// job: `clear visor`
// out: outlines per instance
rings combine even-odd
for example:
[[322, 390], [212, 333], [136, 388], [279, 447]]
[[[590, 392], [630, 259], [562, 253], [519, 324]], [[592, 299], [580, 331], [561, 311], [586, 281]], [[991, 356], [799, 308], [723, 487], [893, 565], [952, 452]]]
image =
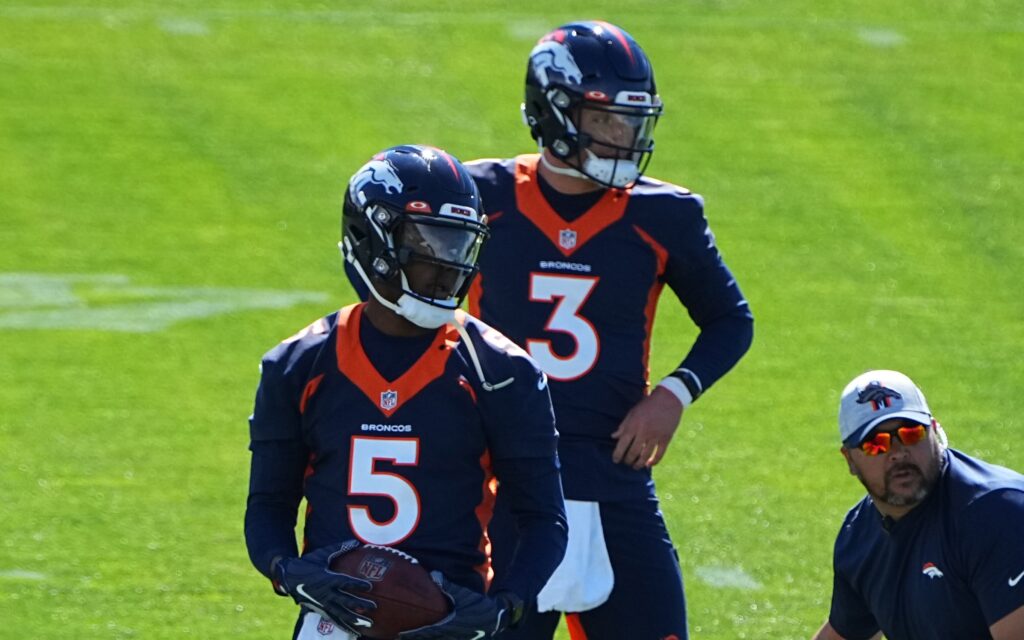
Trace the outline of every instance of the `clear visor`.
[[452, 225], [442, 223], [438, 218], [429, 222], [408, 220], [402, 225], [399, 235], [400, 246], [409, 250], [420, 258], [425, 258], [454, 267], [473, 267], [476, 263], [479, 251], [483, 241], [483, 235], [477, 225], [468, 226], [462, 223]]
[[469, 282], [475, 274], [478, 255], [487, 233], [486, 226], [476, 222], [450, 221], [434, 216], [408, 216], [399, 229], [398, 238], [398, 255], [410, 292], [429, 301], [461, 300], [467, 290]]
[[[591, 144], [606, 147], [610, 149], [637, 153], [650, 151], [653, 147], [653, 132], [661, 111], [660, 106], [640, 107], [610, 106], [587, 103], [580, 107], [577, 126], [581, 134], [587, 136]], [[600, 154], [600, 149], [593, 149]]]

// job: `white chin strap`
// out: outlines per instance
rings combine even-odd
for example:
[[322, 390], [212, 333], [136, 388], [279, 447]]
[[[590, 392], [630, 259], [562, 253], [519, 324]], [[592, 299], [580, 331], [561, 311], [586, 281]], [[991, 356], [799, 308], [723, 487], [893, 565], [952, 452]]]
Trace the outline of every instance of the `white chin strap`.
[[404, 293], [398, 300], [397, 305], [385, 301], [371, 288], [378, 300], [417, 326], [428, 329], [436, 329], [444, 325], [455, 321], [454, 308], [448, 309], [436, 306], [415, 298]]
[[575, 168], [570, 166], [561, 167], [553, 164], [548, 158], [547, 153], [543, 153], [543, 147], [540, 157], [541, 163], [548, 169], [554, 173], [581, 179], [590, 180], [590, 177], [584, 174]]
[[617, 188], [622, 188], [636, 180], [639, 176], [639, 168], [636, 162], [631, 160], [600, 158], [588, 149], [584, 151], [587, 156], [583, 163], [583, 169], [591, 177], [596, 180], [613, 186]]
[[588, 149], [584, 149], [586, 156], [583, 162], [583, 172], [571, 166], [563, 167], [556, 166], [548, 160], [545, 153], [541, 153], [541, 161], [547, 169], [557, 174], [594, 181], [618, 188], [623, 188], [635, 181], [639, 176], [639, 168], [636, 162], [631, 160], [600, 158]]
[[[452, 304], [452, 308], [444, 308], [433, 305], [404, 293], [399, 298], [396, 304], [384, 298], [376, 289], [358, 261], [354, 259], [352, 251], [346, 251], [348, 240], [347, 238], [337, 244], [344, 260], [352, 265], [370, 292], [379, 303], [418, 326], [427, 329], [436, 329], [448, 323], [455, 323], [455, 300], [438, 301]], [[402, 273], [403, 285], [406, 277]]]

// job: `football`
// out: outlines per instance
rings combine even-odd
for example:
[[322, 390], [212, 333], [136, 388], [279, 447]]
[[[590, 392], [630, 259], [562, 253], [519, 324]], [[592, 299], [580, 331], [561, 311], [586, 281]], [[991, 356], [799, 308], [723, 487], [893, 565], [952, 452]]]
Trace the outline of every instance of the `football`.
[[396, 638], [399, 633], [439, 622], [449, 613], [448, 599], [423, 566], [413, 557], [390, 547], [368, 544], [336, 557], [331, 563], [330, 570], [368, 580], [373, 585], [368, 597], [377, 603], [377, 609], [365, 614], [374, 622], [372, 628], [360, 631], [363, 637], [384, 640]]

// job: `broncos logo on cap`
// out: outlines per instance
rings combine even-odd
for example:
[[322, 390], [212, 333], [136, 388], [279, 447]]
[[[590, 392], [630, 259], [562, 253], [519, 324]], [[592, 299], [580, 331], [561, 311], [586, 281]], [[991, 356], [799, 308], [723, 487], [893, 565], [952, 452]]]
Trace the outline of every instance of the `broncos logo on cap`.
[[388, 194], [401, 194], [404, 189], [404, 185], [393, 166], [386, 160], [374, 159], [365, 164], [350, 180], [350, 188], [353, 193], [360, 193], [364, 187], [370, 184], [378, 184], [383, 186]]
[[892, 406], [893, 399], [902, 399], [902, 395], [898, 392], [894, 390], [884, 386], [879, 381], [873, 381], [860, 390], [857, 397], [857, 402], [863, 404], [870, 402], [873, 410], [877, 411], [883, 408]]
[[536, 45], [532, 51], [530, 57], [532, 67], [540, 82], [542, 87], [546, 87], [550, 84], [549, 72], [553, 71], [561, 74], [567, 83], [579, 85], [583, 79], [583, 74], [568, 48], [562, 43], [552, 40], [546, 40]]

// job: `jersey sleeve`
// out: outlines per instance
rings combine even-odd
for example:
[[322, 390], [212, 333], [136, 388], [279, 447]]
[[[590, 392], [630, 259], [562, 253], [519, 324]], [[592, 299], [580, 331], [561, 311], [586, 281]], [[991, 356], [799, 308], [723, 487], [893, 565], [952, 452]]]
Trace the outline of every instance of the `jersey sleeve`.
[[251, 461], [249, 487], [245, 517], [245, 538], [251, 561], [260, 572], [270, 577], [271, 561], [278, 556], [290, 557], [298, 554], [295, 535], [297, 513], [303, 494], [303, 480], [309, 454], [302, 430], [300, 403], [312, 360], [324, 336], [315, 332], [326, 326], [322, 320], [266, 353], [261, 363], [261, 378], [256, 394], [254, 409], [249, 421]]
[[287, 362], [288, 348], [276, 348], [264, 356], [260, 366], [261, 378], [256, 393], [254, 409], [250, 419], [250, 441], [281, 440], [292, 440], [301, 438], [299, 403], [301, 393], [300, 382], [287, 375]]
[[668, 255], [662, 280], [672, 289], [700, 331], [689, 352], [680, 364], [679, 369], [690, 372], [696, 381], [685, 375], [683, 379], [694, 398], [704, 392], [733, 367], [748, 350], [753, 338], [753, 316], [734, 276], [724, 262], [703, 212], [703, 202], [697, 195], [677, 195], [673, 206], [674, 214], [659, 225], [659, 236], [663, 238]]
[[492, 459], [537, 458], [556, 461], [557, 434], [554, 415], [546, 376], [530, 356], [501, 333], [491, 328], [486, 328], [480, 337], [485, 346], [481, 350], [485, 376], [493, 376], [492, 384], [511, 379], [510, 383], [490, 391], [484, 390], [480, 393], [480, 403]]
[[540, 461], [525, 459], [495, 460], [494, 470], [500, 484], [500, 497], [509, 507], [518, 533], [514, 550], [506, 571], [502, 572], [491, 586], [491, 591], [511, 590], [525, 602], [532, 602], [552, 575], [564, 556], [568, 538], [568, 527], [558, 466], [547, 460]]
[[965, 562], [968, 581], [989, 626], [1024, 605], [1024, 523], [1024, 491], [1008, 489], [988, 493], [976, 500], [963, 512], [960, 528], [961, 552]]
[[[480, 403], [495, 474], [499, 482], [499, 498], [509, 505], [518, 534], [516, 548], [507, 569], [491, 588], [492, 592], [508, 589], [527, 602], [532, 602], [564, 556], [568, 533], [557, 453], [557, 432], [546, 378], [532, 358], [496, 330], [485, 328], [480, 337], [484, 374], [495, 376], [491, 383], [512, 382], [489, 391], [481, 386]], [[475, 325], [473, 334], [482, 326]]]
[[828, 620], [833, 629], [846, 640], [864, 640], [872, 637], [880, 630], [877, 622], [864, 601], [845, 577], [836, 569], [834, 575], [831, 606]]

